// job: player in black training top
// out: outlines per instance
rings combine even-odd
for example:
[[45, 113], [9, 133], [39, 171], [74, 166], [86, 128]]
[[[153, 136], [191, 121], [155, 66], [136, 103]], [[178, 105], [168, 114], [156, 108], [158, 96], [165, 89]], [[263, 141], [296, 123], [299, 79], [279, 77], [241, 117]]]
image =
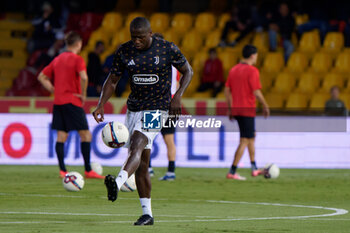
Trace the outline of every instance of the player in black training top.
[[[127, 103], [128, 110], [126, 117], [125, 124], [131, 135], [127, 146], [129, 149], [127, 161], [122, 169], [116, 178], [111, 175], [106, 176], [105, 181], [108, 194], [108, 199], [114, 202], [117, 198], [118, 192], [129, 176], [135, 172], [135, 177], [139, 196], [143, 212], [143, 215], [136, 221], [134, 225], [153, 225], [153, 217], [151, 207], [151, 181], [148, 171], [148, 167], [153, 140], [159, 131], [148, 131], [143, 128], [144, 115], [144, 111], [150, 110], [154, 110], [152, 115], [155, 119], [160, 115], [164, 116], [168, 110], [169, 114], [177, 116], [181, 113], [181, 98], [184, 92], [191, 80], [193, 72], [191, 67], [178, 48], [174, 44], [159, 38], [153, 37], [149, 21], [145, 18], [141, 17], [137, 17], [130, 23], [131, 41], [121, 45], [116, 52], [114, 58], [113, 66], [103, 88], [98, 105], [93, 113], [94, 118], [98, 123], [104, 121], [104, 115], [103, 106], [112, 95], [124, 70], [127, 70], [131, 81], [131, 93], [128, 98]], [[171, 100], [171, 75], [172, 65], [178, 69], [183, 75], [181, 79], [179, 88]]]

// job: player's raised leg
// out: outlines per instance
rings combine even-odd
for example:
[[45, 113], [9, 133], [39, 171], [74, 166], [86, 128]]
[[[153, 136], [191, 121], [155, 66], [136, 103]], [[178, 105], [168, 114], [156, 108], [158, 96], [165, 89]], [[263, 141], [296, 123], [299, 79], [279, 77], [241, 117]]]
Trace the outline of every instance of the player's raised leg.
[[58, 130], [57, 133], [57, 138], [55, 148], [58, 160], [60, 171], [60, 177], [63, 178], [67, 173], [67, 172], [64, 161], [64, 143], [67, 139], [68, 135], [68, 133], [64, 131]]
[[227, 174], [226, 178], [231, 179], [242, 180], [246, 180], [246, 178], [242, 176], [241, 176], [236, 172], [237, 168], [237, 166], [243, 155], [244, 151], [248, 145], [249, 143], [249, 139], [247, 138], [240, 138], [240, 143], [235, 153], [234, 160], [232, 165], [230, 169], [228, 174]]
[[[125, 165], [116, 178], [112, 175], [107, 175], [105, 179], [105, 184], [107, 189], [108, 195], [108, 200], [114, 202], [117, 198], [118, 193], [121, 187], [126, 181], [130, 175], [134, 173], [139, 166], [140, 165], [141, 157], [143, 151], [148, 142], [148, 138], [142, 133], [136, 130], [135, 130], [130, 139], [129, 155]], [[148, 163], [147, 168], [148, 170]]]
[[137, 186], [138, 193], [140, 198], [140, 202], [142, 209], [143, 214], [142, 215], [134, 224], [135, 225], [153, 225], [154, 222], [153, 217], [151, 206], [151, 181], [150, 176], [148, 170], [148, 166], [150, 158], [150, 154], [151, 150], [146, 148], [143, 152], [141, 156], [141, 161], [139, 166], [135, 173], [135, 178]]

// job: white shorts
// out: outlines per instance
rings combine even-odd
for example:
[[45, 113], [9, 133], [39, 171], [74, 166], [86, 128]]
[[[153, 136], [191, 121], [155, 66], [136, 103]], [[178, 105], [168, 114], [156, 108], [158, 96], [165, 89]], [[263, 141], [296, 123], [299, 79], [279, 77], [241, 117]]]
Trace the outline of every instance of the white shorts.
[[[148, 139], [148, 143], [145, 148], [146, 149], [152, 149], [153, 141], [157, 135], [161, 130], [161, 128], [157, 129], [148, 130], [143, 128], [144, 117], [144, 113], [145, 111], [132, 112], [132, 111], [127, 110], [125, 121], [125, 126], [128, 128], [130, 137], [129, 138], [128, 142], [126, 143], [124, 147], [129, 148], [130, 146], [130, 140], [131, 136], [134, 132], [136, 130], [140, 132], [145, 135]], [[159, 113], [161, 113], [161, 119], [166, 120], [168, 116], [168, 112], [167, 111], [159, 110]]]

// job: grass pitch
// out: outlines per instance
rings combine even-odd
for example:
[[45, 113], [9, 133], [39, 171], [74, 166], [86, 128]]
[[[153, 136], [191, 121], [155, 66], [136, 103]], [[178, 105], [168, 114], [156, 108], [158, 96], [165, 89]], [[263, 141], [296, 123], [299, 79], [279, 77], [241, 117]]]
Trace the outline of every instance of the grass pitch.
[[[165, 173], [165, 168], [155, 168], [156, 175], [152, 180], [152, 205], [155, 222], [154, 226], [135, 227], [131, 224], [142, 214], [137, 193], [120, 193], [117, 201], [113, 203], [107, 201], [105, 188], [102, 180], [86, 180], [84, 190], [75, 193], [65, 191], [58, 176], [58, 168], [54, 166], [0, 166], [0, 232], [66, 232], [164, 232], [168, 233], [177, 232], [258, 232], [337, 233], [350, 232], [350, 214], [346, 212], [350, 209], [350, 170], [302, 170], [282, 169], [280, 177], [275, 180], [267, 180], [261, 177], [254, 178], [250, 177], [248, 169], [240, 169], [240, 174], [248, 177], [248, 181], [234, 181], [225, 179], [227, 169], [211, 169], [177, 168], [177, 179], [173, 182], [158, 181], [159, 177]], [[111, 173], [116, 175], [117, 169], [110, 167], [104, 167], [104, 174]], [[83, 167], [68, 167], [70, 171], [74, 170], [83, 173]]]

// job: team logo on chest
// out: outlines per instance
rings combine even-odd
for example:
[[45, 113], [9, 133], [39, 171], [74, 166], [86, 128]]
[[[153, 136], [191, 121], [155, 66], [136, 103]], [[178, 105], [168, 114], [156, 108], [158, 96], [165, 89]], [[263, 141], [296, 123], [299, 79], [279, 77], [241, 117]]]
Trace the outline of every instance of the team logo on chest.
[[131, 59], [127, 65], [130, 66], [136, 65], [133, 59], [132, 60]]
[[159, 63], [159, 56], [155, 56], [154, 58], [155, 60], [154, 64], [158, 65]]

